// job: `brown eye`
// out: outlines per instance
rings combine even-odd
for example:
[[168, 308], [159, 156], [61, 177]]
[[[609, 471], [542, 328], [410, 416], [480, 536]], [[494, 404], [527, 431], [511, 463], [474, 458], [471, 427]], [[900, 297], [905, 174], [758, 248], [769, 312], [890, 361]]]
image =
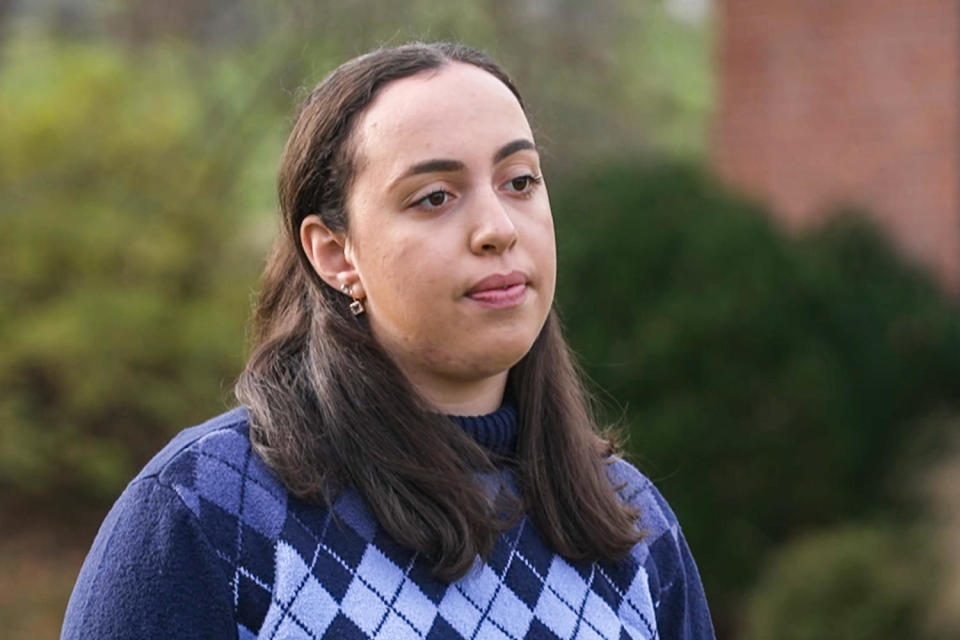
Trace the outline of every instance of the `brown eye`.
[[523, 191], [529, 186], [530, 178], [529, 176], [520, 176], [522, 177], [514, 178], [511, 182], [512, 187], [517, 191]]
[[438, 209], [448, 204], [455, 196], [444, 189], [438, 189], [429, 193], [418, 200], [411, 204], [411, 207], [417, 207], [428, 210]]
[[440, 190], [429, 193], [420, 200], [419, 204], [424, 204], [430, 207], [441, 207], [446, 204], [450, 194], [443, 190]]

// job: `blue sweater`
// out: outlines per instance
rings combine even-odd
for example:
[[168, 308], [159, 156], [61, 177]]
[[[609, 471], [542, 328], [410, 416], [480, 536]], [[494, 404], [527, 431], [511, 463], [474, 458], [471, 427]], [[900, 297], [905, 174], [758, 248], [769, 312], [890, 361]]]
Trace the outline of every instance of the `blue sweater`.
[[[249, 445], [247, 414], [241, 407], [180, 433], [131, 481], [106, 518], [85, 561], [68, 606], [61, 637], [65, 639], [239, 638], [306, 639], [333, 638], [470, 638], [474, 639], [563, 638], [697, 640], [715, 638], [698, 573], [672, 511], [654, 486], [626, 461], [618, 460], [609, 466], [610, 481], [624, 501], [640, 509], [647, 536], [622, 563], [572, 562], [549, 549], [532, 520], [525, 517], [500, 537], [491, 556], [453, 584], [431, 578], [430, 565], [415, 553], [397, 544], [376, 522], [364, 501], [356, 492], [345, 492], [331, 509], [305, 503], [291, 496]], [[455, 419], [483, 445], [494, 451], [511, 451], [516, 438], [516, 412], [507, 405], [488, 417]]]

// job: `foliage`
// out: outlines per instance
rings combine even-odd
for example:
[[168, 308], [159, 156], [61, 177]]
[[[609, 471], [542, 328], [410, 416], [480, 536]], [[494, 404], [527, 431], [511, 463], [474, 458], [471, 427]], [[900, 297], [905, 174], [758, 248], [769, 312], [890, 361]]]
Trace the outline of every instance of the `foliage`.
[[820, 640], [824, 638], [840, 638], [844, 640], [929, 639], [934, 636], [926, 629], [925, 617], [929, 599], [935, 588], [930, 560], [924, 553], [923, 535], [908, 532], [887, 522], [872, 526], [846, 526], [803, 537], [779, 549], [770, 560], [750, 598], [746, 640]]
[[752, 580], [767, 551], [800, 530], [892, 508], [891, 470], [915, 425], [937, 410], [960, 405], [960, 321], [955, 310], [924, 277], [904, 265], [874, 231], [851, 215], [805, 239], [792, 239], [777, 232], [763, 211], [726, 193], [693, 168], [608, 166], [574, 178], [563, 176], [551, 193], [557, 223], [560, 258], [559, 296], [571, 339], [592, 379], [621, 403], [629, 432], [629, 448], [646, 471], [658, 482], [680, 516], [712, 599], [722, 609]]
[[[238, 371], [244, 348], [243, 324], [261, 247], [253, 254], [236, 228], [241, 220], [237, 207], [238, 177], [244, 173], [226, 133], [243, 127], [228, 105], [212, 103], [204, 88], [187, 83], [178, 70], [197, 61], [179, 52], [130, 52], [89, 44], [18, 38], [7, 43], [0, 75], [0, 121], [0, 292], [0, 334], [5, 336], [0, 358], [0, 485], [10, 496], [55, 498], [57, 491], [70, 490], [58, 499], [63, 505], [110, 499], [169, 434], [224, 406], [223, 388]], [[226, 70], [208, 67], [205, 86], [226, 82]]]
[[[165, 48], [172, 42], [188, 42], [205, 53], [232, 58], [256, 57], [273, 68], [273, 76], [265, 79], [278, 96], [300, 93], [320, 80], [335, 64], [373, 48], [416, 40], [454, 40], [488, 50], [511, 72], [525, 96], [539, 143], [551, 151], [553, 165], [571, 167], [595, 157], [636, 153], [637, 149], [688, 156], [703, 153], [711, 97], [710, 22], [677, 19], [662, 0], [595, 0], [591, 2], [506, 2], [499, 0], [356, 0], [349, 3], [240, 0], [130, 0], [120, 3], [79, 3], [66, 0], [51, 0], [41, 3], [23, 3], [19, 11], [61, 31], [153, 49]], [[56, 16], [58, 4], [66, 19]]]

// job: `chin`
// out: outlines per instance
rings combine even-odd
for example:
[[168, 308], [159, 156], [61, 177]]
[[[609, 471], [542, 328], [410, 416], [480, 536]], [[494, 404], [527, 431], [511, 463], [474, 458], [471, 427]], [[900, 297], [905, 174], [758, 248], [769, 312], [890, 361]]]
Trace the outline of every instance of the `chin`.
[[478, 350], [475, 345], [471, 350], [474, 362], [473, 371], [478, 372], [482, 375], [494, 375], [510, 369], [520, 361], [529, 351], [536, 337], [535, 336], [523, 336], [507, 340], [502, 339], [488, 344], [488, 348]]

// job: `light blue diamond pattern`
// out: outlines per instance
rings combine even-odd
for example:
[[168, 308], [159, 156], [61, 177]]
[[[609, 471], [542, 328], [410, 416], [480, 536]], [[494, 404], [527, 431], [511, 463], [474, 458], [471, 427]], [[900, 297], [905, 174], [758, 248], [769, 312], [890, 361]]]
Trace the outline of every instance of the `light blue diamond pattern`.
[[357, 569], [357, 575], [385, 599], [391, 600], [405, 579], [404, 571], [384, 554], [375, 545], [368, 545]]
[[413, 627], [405, 620], [395, 612], [391, 611], [384, 622], [376, 636], [377, 639], [388, 640], [420, 640], [424, 638], [424, 634]]
[[402, 613], [408, 627], [412, 625], [421, 636], [425, 636], [432, 625], [439, 608], [412, 582], [408, 580], [403, 584], [393, 608]]
[[580, 625], [576, 638], [589, 639], [617, 640], [620, 635], [621, 625], [618, 618], [605, 600], [592, 591], [588, 594], [582, 615], [585, 622]]
[[472, 571], [448, 588], [439, 606], [439, 612], [461, 635], [468, 638], [472, 637], [500, 583], [499, 576], [487, 565], [478, 563]]
[[479, 623], [482, 615], [482, 609], [470, 602], [458, 586], [454, 585], [447, 589], [440, 604], [439, 611], [441, 616], [464, 637], [469, 638], [473, 636], [474, 631]]
[[241, 476], [237, 469], [208, 454], [200, 453], [197, 460], [198, 476], [210, 478], [219, 478], [223, 480], [217, 483], [207, 482], [199, 482], [199, 489], [202, 496], [216, 504], [229, 513], [235, 515], [240, 512]]
[[577, 571], [559, 555], [555, 555], [551, 563], [545, 582], [545, 588], [555, 593], [569, 606], [578, 610], [589, 589], [589, 585]]
[[555, 556], [548, 571], [544, 586], [537, 603], [534, 613], [538, 619], [560, 637], [567, 638], [572, 636], [576, 627], [580, 608], [587, 594], [588, 586], [577, 571], [560, 557]]
[[280, 531], [286, 510], [286, 499], [279, 499], [255, 481], [248, 477], [244, 489], [244, 501], [243, 518], [246, 523], [268, 538], [275, 537]]
[[643, 567], [637, 567], [637, 572], [620, 605], [618, 615], [631, 637], [646, 640], [651, 640], [657, 637], [656, 620], [650, 593], [647, 573]]
[[494, 625], [490, 620], [485, 620], [477, 632], [475, 636], [471, 636], [471, 640], [517, 640], [517, 639], [505, 633]]
[[387, 607], [382, 598], [361, 580], [355, 576], [350, 585], [341, 604], [342, 611], [361, 629], [369, 636], [373, 634], [387, 612]]
[[372, 637], [388, 612], [388, 607], [406, 577], [402, 569], [395, 564], [373, 545], [368, 545], [341, 605], [344, 613], [366, 633]]
[[280, 540], [277, 544], [276, 559], [276, 577], [273, 600], [261, 627], [259, 638], [312, 638], [320, 638], [338, 612], [337, 603], [312, 575], [309, 568], [298, 553], [287, 543]]
[[488, 619], [511, 638], [522, 638], [526, 633], [533, 618], [533, 614], [527, 605], [514, 594], [505, 584], [498, 592], [488, 612]]

